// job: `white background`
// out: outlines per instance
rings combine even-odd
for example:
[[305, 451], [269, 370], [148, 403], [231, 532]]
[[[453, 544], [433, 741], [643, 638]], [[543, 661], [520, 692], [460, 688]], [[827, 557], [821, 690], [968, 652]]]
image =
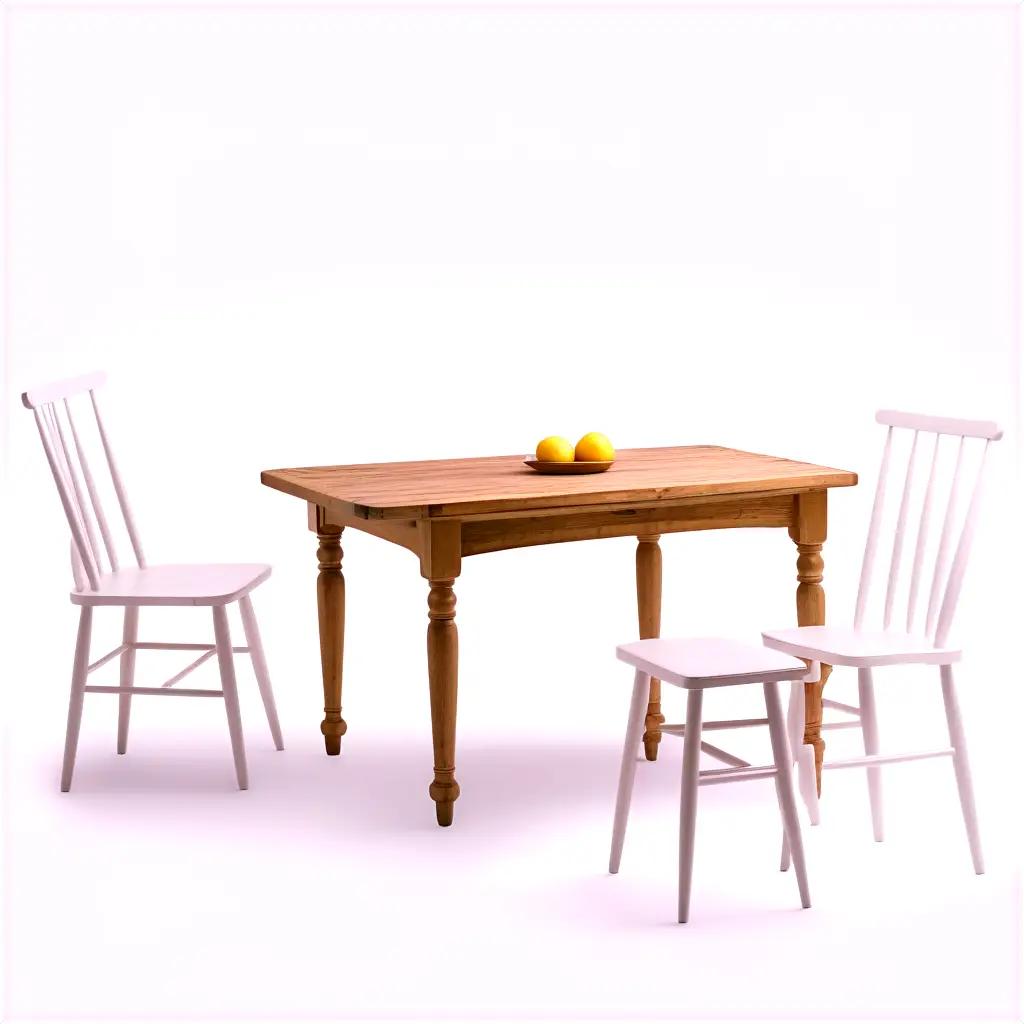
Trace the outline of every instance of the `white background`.
[[[7, 1016], [186, 1017], [645, 1015], [1012, 1018], [1018, 1003], [1019, 905], [1015, 820], [1019, 813], [1016, 558], [1020, 307], [1019, 10], [1011, 3], [959, 7], [518, 5], [6, 7], [4, 639]], [[604, 430], [619, 447], [712, 442], [856, 470], [863, 485], [831, 494], [826, 579], [832, 621], [849, 621], [881, 438], [872, 413], [881, 406], [1002, 419], [1008, 436], [993, 452], [991, 491], [956, 633], [969, 652], [961, 676], [990, 866], [982, 880], [971, 875], [950, 776], [940, 762], [889, 771], [890, 842], [871, 844], [863, 782], [848, 772], [826, 778], [825, 823], [809, 837], [815, 909], [797, 915], [793, 882], [774, 871], [778, 835], [768, 787], [711, 789], [702, 809], [692, 925], [673, 929], [677, 745], [641, 774], [631, 856], [614, 882], [601, 875], [630, 674], [614, 661], [613, 645], [636, 634], [630, 539], [515, 551], [467, 561], [457, 585], [461, 659], [456, 827], [440, 832], [426, 791], [431, 765], [424, 645], [426, 588], [409, 553], [348, 530], [344, 539], [348, 608], [342, 759], [322, 756], [314, 549], [301, 502], [259, 486], [261, 468], [526, 452], [545, 434]], [[102, 366], [111, 374], [105, 406], [150, 560], [268, 560], [276, 572], [256, 597], [289, 749], [274, 755], [251, 691], [244, 702], [253, 789], [234, 793], [222, 711], [216, 702], [135, 702], [129, 756], [115, 757], [113, 702], [89, 699], [73, 794], [55, 792], [74, 629], [65, 531], [32, 422], [16, 397], [26, 386]], [[792, 621], [796, 550], [780, 530], [665, 537], [664, 632], [745, 634]], [[909, 674], [879, 688], [884, 738], [896, 744], [942, 728], [934, 680]], [[144, 638], [205, 640], [206, 616], [142, 614]], [[99, 618], [98, 653], [119, 630], [112, 612]], [[141, 684], [174, 670], [142, 661]]]

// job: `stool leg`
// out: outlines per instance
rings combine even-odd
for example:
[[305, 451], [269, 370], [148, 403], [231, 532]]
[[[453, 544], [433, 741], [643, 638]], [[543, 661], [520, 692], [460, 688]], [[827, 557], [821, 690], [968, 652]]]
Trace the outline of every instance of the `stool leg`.
[[635, 775], [638, 752], [644, 729], [649, 690], [649, 676], [637, 669], [633, 690], [620, 771], [614, 818], [612, 843], [609, 864], [609, 872], [614, 874], [619, 870]]
[[702, 722], [702, 704], [703, 690], [691, 688], [688, 692], [684, 740], [682, 772], [679, 838], [678, 923], [687, 923], [689, 914], [695, 835], [696, 812], [699, 783], [699, 764]]
[[[877, 754], [879, 750], [879, 742], [876, 707], [873, 687], [872, 672], [870, 668], [859, 668], [858, 673], [858, 688], [864, 750], [867, 755]], [[866, 768], [872, 824], [875, 842], [883, 842], [883, 819], [881, 777], [881, 767], [875, 766]]]
[[786, 838], [795, 869], [802, 906], [806, 908], [810, 906], [810, 901], [802, 839], [792, 780], [792, 757], [788, 744], [777, 683], [773, 681], [763, 685], [771, 742], [777, 774], [775, 778], [777, 794]]

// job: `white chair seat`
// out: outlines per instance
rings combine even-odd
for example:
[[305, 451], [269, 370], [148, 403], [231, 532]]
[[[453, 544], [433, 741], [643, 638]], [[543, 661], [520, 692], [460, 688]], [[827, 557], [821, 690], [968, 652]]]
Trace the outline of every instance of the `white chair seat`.
[[73, 590], [70, 596], [73, 604], [83, 605], [149, 606], [219, 606], [238, 600], [270, 576], [271, 566], [264, 564], [185, 564], [125, 568], [115, 572], [102, 574], [97, 590]]
[[961, 659], [960, 649], [933, 646], [927, 637], [896, 631], [872, 631], [840, 626], [803, 626], [767, 631], [762, 634], [764, 643], [778, 652], [827, 664], [862, 668], [901, 664], [951, 664]]
[[658, 638], [642, 640], [618, 646], [617, 657], [648, 675], [687, 689], [755, 682], [784, 681], [802, 678], [808, 674], [807, 666], [798, 659], [763, 646], [758, 646], [723, 638]]

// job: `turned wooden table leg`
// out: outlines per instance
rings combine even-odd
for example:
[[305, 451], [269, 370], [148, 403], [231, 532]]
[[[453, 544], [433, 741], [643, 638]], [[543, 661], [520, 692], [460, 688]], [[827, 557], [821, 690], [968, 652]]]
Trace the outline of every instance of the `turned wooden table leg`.
[[342, 552], [340, 540], [342, 528], [323, 522], [322, 510], [318, 510], [316, 527], [319, 544], [318, 551], [319, 572], [317, 583], [317, 600], [325, 717], [321, 725], [327, 755], [340, 755], [341, 739], [348, 727], [341, 715], [341, 703], [344, 641], [345, 583], [341, 568]]
[[460, 787], [455, 778], [455, 751], [458, 675], [458, 633], [455, 621], [455, 604], [454, 582], [461, 570], [461, 525], [457, 520], [419, 522], [421, 576], [429, 581], [427, 645], [428, 669], [434, 760], [433, 780], [428, 791], [435, 804], [437, 823], [449, 827], [453, 822], [455, 800], [459, 797]]
[[[638, 536], [638, 545], [636, 551], [636, 581], [639, 633], [641, 639], [660, 637], [662, 578], [662, 556], [659, 543], [660, 535]], [[650, 761], [657, 760], [658, 746], [661, 740], [661, 725], [666, 721], [660, 710], [661, 681], [651, 677], [648, 705], [643, 740], [646, 759]]]
[[428, 792], [435, 802], [437, 822], [443, 827], [453, 823], [454, 803], [461, 791], [455, 777], [455, 746], [458, 674], [458, 634], [455, 618], [456, 597], [453, 589], [454, 579], [431, 579], [428, 599], [429, 621], [427, 636], [427, 651], [434, 758], [434, 778]]
[[[798, 626], [825, 624], [825, 592], [822, 585], [824, 562], [821, 552], [827, 531], [827, 491], [814, 491], [795, 496], [794, 520], [789, 531], [798, 551], [797, 564], [798, 586], [796, 596]], [[821, 664], [820, 682], [805, 684], [805, 724], [804, 743], [812, 745], [814, 750], [817, 788], [820, 796], [822, 767], [825, 747], [821, 734], [823, 688], [832, 670], [831, 666]]]

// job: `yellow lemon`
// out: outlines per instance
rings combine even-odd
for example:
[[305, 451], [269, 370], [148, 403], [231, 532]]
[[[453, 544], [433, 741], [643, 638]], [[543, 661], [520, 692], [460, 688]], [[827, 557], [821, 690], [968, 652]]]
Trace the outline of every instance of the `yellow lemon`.
[[577, 443], [575, 449], [575, 461], [613, 461], [615, 457], [615, 451], [610, 441], [604, 434], [597, 432], [590, 432], [583, 436]]
[[538, 443], [536, 450], [536, 457], [538, 461], [547, 462], [574, 462], [574, 450], [571, 442], [560, 436], [549, 436]]

